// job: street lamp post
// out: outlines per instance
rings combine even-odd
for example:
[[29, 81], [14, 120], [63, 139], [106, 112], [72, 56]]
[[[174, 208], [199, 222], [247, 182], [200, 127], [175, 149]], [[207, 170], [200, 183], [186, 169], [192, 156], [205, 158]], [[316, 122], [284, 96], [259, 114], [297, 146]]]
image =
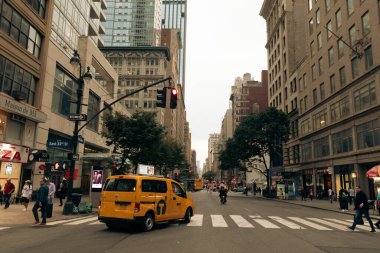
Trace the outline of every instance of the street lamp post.
[[[74, 205], [72, 199], [73, 186], [74, 174], [76, 159], [75, 154], [76, 156], [77, 150], [78, 140], [78, 136], [79, 120], [75, 120], [74, 125], [73, 137], [72, 142], [72, 152], [70, 164], [69, 177], [68, 183], [67, 200], [65, 203], [63, 210], [63, 214], [72, 214]], [[76, 114], [79, 115], [81, 111], [81, 107], [83, 95], [84, 80], [92, 79], [92, 76], [90, 72], [90, 67], [87, 67], [87, 72], [82, 75], [82, 66], [80, 61], [80, 57], [77, 51], [75, 50], [72, 58], [70, 60], [71, 65], [79, 65], [79, 71], [80, 75], [78, 79], [77, 99], [76, 104]]]

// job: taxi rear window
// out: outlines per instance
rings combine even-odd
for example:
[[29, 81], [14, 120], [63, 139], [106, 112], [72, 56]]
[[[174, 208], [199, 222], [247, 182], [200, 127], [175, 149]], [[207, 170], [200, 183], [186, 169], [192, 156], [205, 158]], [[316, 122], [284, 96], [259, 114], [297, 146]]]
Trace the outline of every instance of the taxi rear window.
[[112, 191], [131, 192], [135, 192], [136, 188], [136, 180], [132, 179], [116, 179], [112, 178], [107, 180], [104, 186], [103, 191]]

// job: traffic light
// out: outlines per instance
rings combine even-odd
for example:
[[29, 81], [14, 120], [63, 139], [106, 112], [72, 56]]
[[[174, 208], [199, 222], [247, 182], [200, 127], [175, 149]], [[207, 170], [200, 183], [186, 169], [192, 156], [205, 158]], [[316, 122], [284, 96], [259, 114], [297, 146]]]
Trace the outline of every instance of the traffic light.
[[157, 99], [156, 106], [159, 107], [166, 108], [166, 101], [167, 87], [165, 87], [161, 90], [157, 90]]
[[171, 88], [170, 91], [170, 107], [171, 109], [175, 109], [177, 106], [177, 98], [178, 92], [176, 88]]

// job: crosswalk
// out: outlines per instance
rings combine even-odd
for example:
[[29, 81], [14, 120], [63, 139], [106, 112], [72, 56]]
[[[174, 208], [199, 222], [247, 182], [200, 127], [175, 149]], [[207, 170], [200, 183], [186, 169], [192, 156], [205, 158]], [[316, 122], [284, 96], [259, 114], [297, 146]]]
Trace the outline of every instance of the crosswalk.
[[[192, 228], [210, 226], [214, 228], [230, 228], [235, 227], [245, 229], [275, 229], [307, 230], [309, 229], [323, 231], [345, 231], [343, 232], [352, 231], [346, 227], [352, 224], [351, 220], [328, 218], [304, 217], [297, 217], [291, 216], [287, 217], [273, 216], [269, 216], [265, 217], [260, 215], [227, 215], [213, 214], [209, 215], [199, 214], [195, 214], [192, 218], [190, 223], [189, 223], [184, 226], [190, 229]], [[48, 221], [47, 226], [71, 226], [90, 225], [88, 226], [105, 225], [99, 222], [97, 216], [87, 216], [66, 220], [61, 220], [49, 222]], [[367, 222], [363, 225], [358, 225], [355, 231], [369, 231], [369, 226]], [[3, 230], [10, 229], [10, 226], [2, 227], [0, 225], [0, 232]], [[183, 223], [176, 223], [180, 225]]]

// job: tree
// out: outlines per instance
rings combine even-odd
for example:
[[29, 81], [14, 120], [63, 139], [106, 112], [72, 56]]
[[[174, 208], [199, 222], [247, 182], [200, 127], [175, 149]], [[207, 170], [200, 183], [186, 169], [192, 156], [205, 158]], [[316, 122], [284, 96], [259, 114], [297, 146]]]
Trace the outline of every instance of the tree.
[[121, 152], [122, 158], [121, 164], [118, 170], [113, 173], [115, 174], [124, 174], [127, 169], [131, 169], [126, 162], [130, 160], [132, 164], [134, 173], [137, 167], [137, 163], [146, 162], [148, 151], [151, 151], [158, 147], [162, 141], [164, 132], [164, 128], [155, 121], [155, 113], [139, 111], [136, 111], [130, 118], [118, 112], [114, 115], [110, 115], [105, 118], [105, 125], [108, 129], [101, 134], [106, 138], [106, 144], [109, 146], [114, 145], [114, 152]]
[[208, 171], [204, 173], [203, 173], [202, 177], [205, 179], [210, 180], [208, 181], [212, 181], [216, 176], [216, 173], [213, 171]]

